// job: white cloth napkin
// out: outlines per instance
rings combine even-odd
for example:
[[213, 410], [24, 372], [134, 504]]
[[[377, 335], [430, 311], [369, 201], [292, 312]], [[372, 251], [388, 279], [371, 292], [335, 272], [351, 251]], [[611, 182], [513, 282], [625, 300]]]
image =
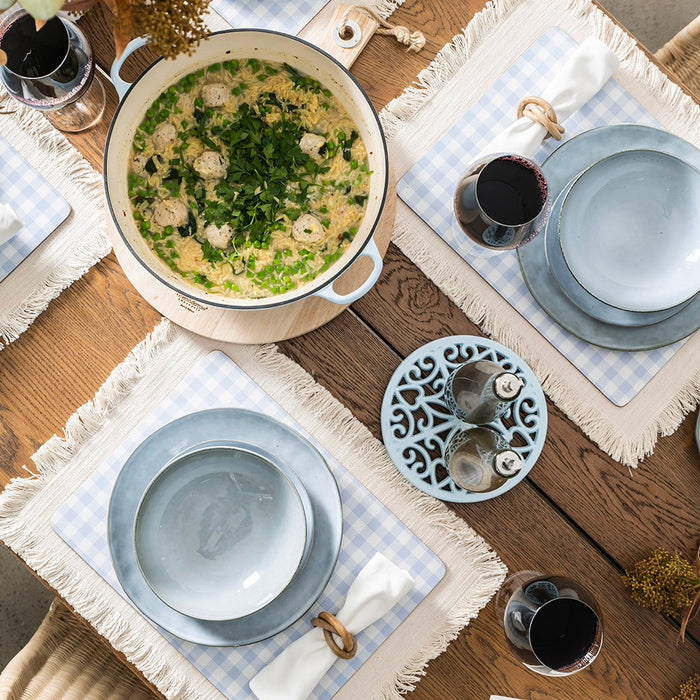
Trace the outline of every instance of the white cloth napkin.
[[[538, 95], [551, 104], [557, 116], [557, 121], [561, 124], [599, 91], [619, 65], [619, 60], [609, 48], [595, 37], [588, 36], [569, 57], [551, 82], [543, 86]], [[477, 159], [487, 154], [502, 153], [515, 153], [529, 157], [537, 151], [547, 133], [545, 128], [526, 117], [521, 117], [495, 138], [482, 150]]]
[[[323, 631], [317, 627], [311, 630], [284, 649], [282, 653], [260, 671], [250, 682], [250, 688], [260, 700], [305, 700], [338, 658], [333, 653], [325, 642]], [[394, 605], [413, 589], [414, 581], [409, 574], [392, 563], [382, 554], [377, 552], [361, 571], [349, 588], [343, 608], [335, 615], [351, 634], [356, 634], [387, 614]]]
[[9, 204], [4, 204], [0, 203], [0, 246], [8, 241], [18, 233], [23, 228], [24, 223]]

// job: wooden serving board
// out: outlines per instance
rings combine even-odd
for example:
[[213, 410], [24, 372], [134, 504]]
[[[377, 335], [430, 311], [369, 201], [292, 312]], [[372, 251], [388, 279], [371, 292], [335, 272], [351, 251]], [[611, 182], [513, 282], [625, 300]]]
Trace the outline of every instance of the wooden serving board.
[[[179, 325], [197, 334], [217, 340], [238, 343], [258, 343], [279, 341], [298, 336], [320, 327], [340, 314], [348, 306], [336, 304], [321, 298], [312, 296], [274, 308], [258, 310], [236, 310], [207, 305], [184, 296], [163, 283], [146, 270], [125, 244], [112, 219], [108, 218], [108, 229], [115, 253], [124, 272], [139, 293], [162, 314]], [[351, 48], [338, 47], [332, 36], [333, 29], [348, 7], [339, 3], [332, 15], [322, 12], [299, 34], [332, 55], [349, 69], [377, 28], [377, 23], [366, 15], [352, 11], [349, 16], [360, 28], [362, 33], [359, 43]], [[385, 256], [392, 234], [396, 208], [396, 189], [393, 169], [388, 162], [388, 185], [385, 206], [374, 233], [374, 239], [381, 256]], [[334, 283], [333, 288], [337, 293], [347, 294], [360, 286], [371, 272], [371, 260], [362, 255]]]

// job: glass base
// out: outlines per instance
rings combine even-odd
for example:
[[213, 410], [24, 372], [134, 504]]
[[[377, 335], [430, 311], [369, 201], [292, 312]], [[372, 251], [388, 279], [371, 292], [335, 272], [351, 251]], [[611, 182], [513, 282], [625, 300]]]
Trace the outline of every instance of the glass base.
[[457, 219], [456, 213], [453, 211], [450, 224], [451, 240], [459, 241], [459, 252], [469, 260], [488, 260], [508, 252], [512, 252], [513, 248], [505, 248], [499, 249], [486, 247], [477, 243], [464, 232]]
[[85, 131], [100, 122], [104, 112], [106, 99], [104, 87], [98, 75], [95, 73], [88, 89], [75, 101], [59, 109], [46, 111], [44, 115], [53, 126], [62, 132], [73, 133]]
[[511, 597], [524, 583], [543, 577], [542, 573], [532, 570], [523, 570], [510, 575], [504, 581], [495, 598], [495, 613], [501, 627], [504, 627], [504, 617], [506, 608]]

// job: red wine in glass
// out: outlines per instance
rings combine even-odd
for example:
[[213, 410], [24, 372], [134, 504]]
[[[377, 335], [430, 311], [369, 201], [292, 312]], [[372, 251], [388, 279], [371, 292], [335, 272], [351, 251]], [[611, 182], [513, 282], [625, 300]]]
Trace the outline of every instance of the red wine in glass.
[[47, 118], [54, 126], [64, 131], [77, 132], [90, 127], [99, 121], [104, 111], [105, 101], [104, 88], [96, 75], [92, 51], [85, 36], [75, 24], [60, 17], [55, 17], [46, 22], [40, 30], [36, 30], [34, 19], [22, 9], [7, 16], [0, 24], [0, 48], [7, 54], [7, 64], [0, 67], [0, 79], [12, 98], [27, 106], [44, 111]]
[[539, 166], [529, 159], [519, 155], [507, 154], [486, 157], [473, 164], [461, 180], [455, 192], [454, 211], [456, 222], [464, 233], [477, 245], [495, 251], [514, 249], [530, 241], [541, 231], [549, 209], [549, 191], [546, 180]]
[[593, 597], [583, 586], [569, 578], [561, 576], [545, 576], [536, 572], [520, 572], [507, 579], [498, 595], [496, 606], [496, 611], [505, 629], [506, 638], [524, 665], [542, 675], [561, 676], [573, 674], [590, 665], [599, 653], [603, 639], [602, 626], [596, 602]]
[[21, 11], [12, 14], [0, 26], [0, 47], [7, 55], [7, 65], [0, 67], [0, 78], [10, 94], [17, 100], [31, 107], [44, 110], [55, 110], [77, 100], [88, 88], [93, 77], [94, 67], [92, 52], [84, 36], [76, 26], [58, 17], [51, 18], [40, 30], [36, 32], [34, 18]]

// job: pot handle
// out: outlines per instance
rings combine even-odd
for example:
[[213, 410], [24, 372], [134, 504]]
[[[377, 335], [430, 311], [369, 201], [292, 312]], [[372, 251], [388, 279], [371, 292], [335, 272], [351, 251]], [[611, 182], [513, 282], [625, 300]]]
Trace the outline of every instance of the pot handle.
[[377, 247], [373, 236], [358, 257], [366, 256], [372, 259], [373, 263], [373, 269], [369, 276], [362, 285], [352, 292], [345, 295], [341, 295], [335, 292], [330, 285], [326, 288], [317, 291], [311, 296], [317, 296], [340, 305], [347, 305], [352, 303], [368, 292], [371, 287], [375, 284], [382, 270], [383, 262], [381, 255]]
[[119, 58], [115, 58], [110, 70], [110, 76], [118, 95], [120, 101], [122, 100], [131, 84], [121, 79], [119, 74], [122, 67], [127, 58], [135, 51], [148, 43], [148, 37], [142, 36], [134, 39], [129, 42], [125, 48], [122, 54]]

